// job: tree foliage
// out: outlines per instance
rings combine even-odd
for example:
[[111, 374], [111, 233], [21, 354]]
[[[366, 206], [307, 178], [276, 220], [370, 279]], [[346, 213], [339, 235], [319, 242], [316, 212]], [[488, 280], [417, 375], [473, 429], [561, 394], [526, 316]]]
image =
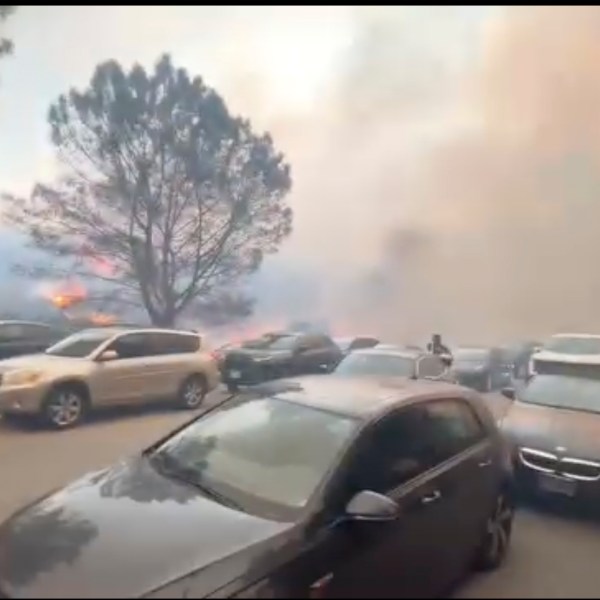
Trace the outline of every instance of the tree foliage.
[[[137, 64], [127, 73], [115, 60], [99, 64], [86, 91], [71, 90], [52, 105], [48, 113], [53, 143], [69, 172], [54, 185], [37, 185], [29, 199], [8, 198], [7, 217], [28, 234], [33, 246], [55, 256], [73, 259], [69, 273], [103, 282], [124, 301], [142, 302], [154, 324], [171, 325], [180, 313], [194, 311], [194, 304], [207, 306], [234, 290], [243, 277], [258, 268], [265, 254], [274, 252], [291, 230], [292, 214], [284, 199], [291, 186], [290, 168], [274, 147], [271, 136], [254, 134], [248, 120], [231, 116], [222, 98], [199, 78], [191, 79], [185, 70], [175, 68], [167, 54], [159, 60], [150, 74]], [[55, 275], [63, 269], [55, 263], [41, 271]]]
[[[11, 40], [1, 37], [0, 38], [0, 57], [7, 54], [11, 53], [13, 49], [13, 44]], [[14, 6], [0, 6], [0, 23], [13, 13], [16, 7]]]

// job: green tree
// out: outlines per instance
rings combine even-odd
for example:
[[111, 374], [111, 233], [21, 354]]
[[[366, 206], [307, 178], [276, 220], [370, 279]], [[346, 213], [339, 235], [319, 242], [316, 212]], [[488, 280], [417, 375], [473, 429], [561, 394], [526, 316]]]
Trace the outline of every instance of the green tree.
[[[0, 57], [4, 55], [12, 53], [13, 48], [13, 44], [11, 40], [1, 37], [0, 38]], [[0, 23], [7, 19], [14, 11], [16, 7], [14, 6], [0, 6]]]
[[[254, 134], [248, 120], [231, 116], [222, 98], [199, 78], [191, 79], [185, 70], [175, 68], [167, 54], [159, 60], [150, 74], [137, 64], [127, 73], [115, 60], [99, 64], [86, 91], [71, 90], [50, 107], [49, 116], [53, 143], [68, 172], [54, 186], [38, 185], [28, 200], [7, 197], [6, 217], [27, 233], [33, 246], [58, 258], [48, 267], [29, 269], [29, 273], [57, 276], [68, 274], [101, 281], [104, 289], [126, 302], [142, 303], [155, 325], [171, 326], [180, 314], [192, 314], [231, 292], [237, 298], [237, 284], [258, 268], [265, 254], [274, 252], [291, 230], [292, 211], [284, 200], [291, 187], [290, 168], [274, 147], [271, 136]], [[58, 257], [70, 260], [68, 268]]]

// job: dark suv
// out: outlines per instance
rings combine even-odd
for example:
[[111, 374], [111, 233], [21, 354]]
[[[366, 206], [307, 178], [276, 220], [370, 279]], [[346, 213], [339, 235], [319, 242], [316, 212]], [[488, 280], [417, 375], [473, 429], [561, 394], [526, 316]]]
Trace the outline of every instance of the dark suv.
[[4, 359], [22, 355], [33, 354], [42, 352], [55, 343], [66, 336], [68, 332], [60, 328], [41, 323], [21, 321], [0, 321], [0, 359]]
[[223, 381], [231, 391], [235, 391], [239, 385], [250, 385], [277, 378], [295, 375], [333, 371], [342, 357], [342, 352], [329, 336], [323, 334], [307, 333], [274, 333], [260, 345], [236, 348], [226, 353], [222, 365], [222, 375]]

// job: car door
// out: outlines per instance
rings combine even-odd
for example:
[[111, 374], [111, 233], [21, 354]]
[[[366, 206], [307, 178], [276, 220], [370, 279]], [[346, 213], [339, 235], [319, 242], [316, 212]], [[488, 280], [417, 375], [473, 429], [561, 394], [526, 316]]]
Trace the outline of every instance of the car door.
[[303, 337], [300, 343], [302, 344], [303, 350], [301, 354], [301, 359], [305, 372], [317, 373], [327, 371], [336, 366], [341, 358], [342, 354], [338, 347], [328, 336], [317, 334], [310, 334]]
[[117, 355], [117, 359], [104, 362], [98, 362], [91, 381], [93, 398], [96, 403], [107, 405], [117, 405], [126, 404], [155, 397], [155, 388], [156, 382], [152, 377], [153, 365], [149, 364], [149, 360], [154, 356], [155, 350], [151, 334], [142, 332], [123, 333], [104, 349], [115, 351]]
[[185, 333], [169, 332], [157, 332], [152, 334], [152, 343], [155, 353], [147, 359], [148, 375], [152, 384], [154, 397], [164, 399], [173, 397], [179, 389], [185, 378], [191, 374], [190, 357], [199, 350], [200, 340], [199, 336]]
[[482, 538], [486, 521], [491, 512], [499, 487], [497, 462], [499, 458], [496, 453], [495, 446], [486, 428], [468, 402], [457, 397], [428, 402], [424, 405], [427, 415], [427, 429], [429, 438], [433, 441], [432, 452], [438, 465], [438, 482], [439, 500], [449, 518], [438, 532], [439, 541], [436, 570], [441, 584], [445, 586], [452, 584], [467, 569]]
[[384, 494], [396, 501], [399, 507], [398, 518], [390, 522], [348, 522], [341, 525], [337, 535], [345, 535], [345, 556], [343, 561], [330, 561], [332, 568], [329, 576], [327, 597], [430, 597], [439, 589], [436, 571], [442, 558], [439, 534], [451, 528], [452, 516], [439, 493], [444, 472], [444, 467], [434, 464], [433, 442], [427, 432], [427, 414], [421, 406], [406, 407], [386, 417], [368, 432], [342, 479], [339, 496], [345, 498], [340, 507], [360, 491], [367, 490]]

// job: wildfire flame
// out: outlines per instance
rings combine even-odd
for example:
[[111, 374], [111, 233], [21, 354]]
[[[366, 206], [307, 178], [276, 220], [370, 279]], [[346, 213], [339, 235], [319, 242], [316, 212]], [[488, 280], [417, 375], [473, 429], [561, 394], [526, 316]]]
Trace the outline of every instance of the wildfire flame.
[[94, 325], [101, 326], [108, 326], [116, 324], [117, 320], [116, 316], [111, 314], [105, 313], [95, 312], [88, 316], [89, 321]]
[[86, 300], [88, 295], [86, 289], [80, 284], [76, 282], [68, 282], [49, 287], [49, 288], [42, 290], [42, 296], [49, 300], [53, 306], [62, 311], [67, 310], [72, 307], [82, 303]]

